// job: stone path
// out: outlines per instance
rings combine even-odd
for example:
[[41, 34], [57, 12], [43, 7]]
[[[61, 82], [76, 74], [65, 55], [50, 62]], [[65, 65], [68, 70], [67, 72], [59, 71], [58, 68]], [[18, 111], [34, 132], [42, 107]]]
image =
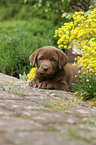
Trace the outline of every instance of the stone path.
[[0, 145], [96, 145], [96, 108], [92, 108], [83, 102], [73, 97], [70, 93], [62, 91], [56, 90], [46, 90], [33, 88], [29, 87], [27, 83], [12, 77], [4, 75], [5, 74], [0, 74]]

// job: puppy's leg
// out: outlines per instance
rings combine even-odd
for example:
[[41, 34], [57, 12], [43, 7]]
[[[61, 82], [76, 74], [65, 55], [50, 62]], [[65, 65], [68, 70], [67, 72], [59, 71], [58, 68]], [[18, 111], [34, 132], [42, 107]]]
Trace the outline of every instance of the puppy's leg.
[[46, 81], [42, 81], [44, 82], [40, 82], [38, 85], [38, 88], [46, 89], [47, 87]]
[[63, 90], [68, 91], [69, 89], [68, 85], [67, 85], [66, 81], [63, 80], [62, 82], [58, 82], [54, 81], [50, 80], [52, 81], [45, 81], [41, 82], [38, 84], [38, 88], [48, 89], [52, 89]]
[[50, 89], [53, 88], [53, 83], [49, 81], [43, 81], [38, 84], [38, 88], [46, 89]]
[[32, 87], [37, 87], [40, 82], [38, 81], [40, 80], [35, 77], [30, 83], [29, 81], [29, 85]]
[[66, 81], [65, 80], [61, 80], [63, 81], [58, 82], [57, 87], [58, 88], [61, 90], [69, 91], [69, 87]]

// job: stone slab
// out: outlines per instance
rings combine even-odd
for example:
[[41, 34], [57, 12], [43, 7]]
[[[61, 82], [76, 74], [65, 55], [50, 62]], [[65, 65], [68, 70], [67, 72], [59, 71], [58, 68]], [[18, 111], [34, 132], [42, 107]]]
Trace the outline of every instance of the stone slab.
[[85, 103], [78, 99], [73, 97], [73, 96], [70, 92], [66, 92], [57, 90], [48, 90], [33, 88], [28, 86], [28, 83], [10, 76], [5, 75], [0, 73], [0, 145], [68, 145], [96, 145], [96, 108], [92, 108]]

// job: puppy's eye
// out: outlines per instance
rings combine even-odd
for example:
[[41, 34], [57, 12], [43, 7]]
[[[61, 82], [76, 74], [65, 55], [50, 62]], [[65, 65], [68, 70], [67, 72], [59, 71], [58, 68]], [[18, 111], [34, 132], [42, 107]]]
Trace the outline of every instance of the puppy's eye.
[[55, 62], [56, 62], [56, 59], [53, 57], [52, 56], [52, 61]]
[[43, 57], [40, 57], [39, 60], [43, 60]]

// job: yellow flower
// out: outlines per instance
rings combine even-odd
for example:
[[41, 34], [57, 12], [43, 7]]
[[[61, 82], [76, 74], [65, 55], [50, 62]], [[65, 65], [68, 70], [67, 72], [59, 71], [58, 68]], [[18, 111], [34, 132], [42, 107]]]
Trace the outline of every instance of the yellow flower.
[[33, 67], [27, 76], [28, 79], [26, 80], [28, 81], [34, 78], [35, 74], [37, 68], [35, 67], [34, 69]]
[[[91, 10], [87, 17], [85, 17], [84, 12], [80, 11], [81, 12], [75, 12], [73, 16], [73, 21], [68, 23], [64, 23], [64, 25], [62, 27], [55, 31], [55, 36], [59, 36], [59, 41], [58, 39], [57, 43], [60, 49], [61, 48], [68, 49], [72, 49], [73, 46], [76, 42], [80, 44], [76, 47], [81, 50], [82, 54], [82, 56], [77, 58], [77, 64], [81, 64], [83, 70], [88, 70], [88, 71], [92, 69], [94, 72], [95, 74], [96, 72], [96, 9], [92, 9], [94, 10]], [[76, 65], [76, 63], [73, 64]]]
[[64, 48], [67, 48], [67, 45], [65, 45]]
[[78, 64], [75, 62], [71, 65], [76, 66]]

